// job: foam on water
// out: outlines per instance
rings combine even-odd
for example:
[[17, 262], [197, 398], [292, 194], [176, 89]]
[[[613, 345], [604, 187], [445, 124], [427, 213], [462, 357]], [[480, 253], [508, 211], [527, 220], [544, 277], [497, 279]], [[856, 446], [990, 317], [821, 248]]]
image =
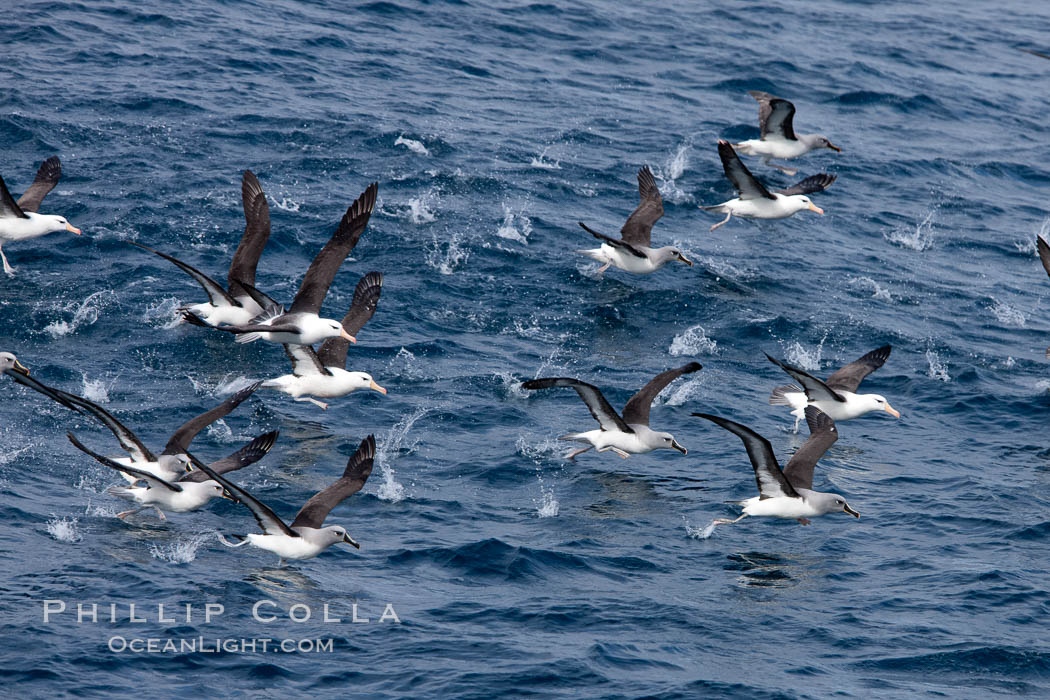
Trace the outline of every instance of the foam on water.
[[97, 321], [102, 310], [107, 306], [116, 302], [117, 298], [115, 293], [110, 290], [100, 290], [89, 295], [81, 302], [75, 302], [67, 304], [61, 307], [61, 312], [73, 315], [69, 320], [56, 320], [45, 326], [44, 331], [56, 338], [68, 335], [83, 326], [88, 326], [93, 324]]
[[677, 356], [713, 355], [717, 353], [717, 343], [706, 335], [705, 329], [699, 325], [695, 325], [674, 337], [669, 348], [669, 355]]
[[82, 540], [82, 536], [79, 531], [78, 526], [78, 519], [75, 517], [63, 517], [53, 516], [46, 524], [46, 530], [53, 538], [59, 541], [69, 543], [75, 543]]
[[451, 275], [466, 262], [470, 255], [470, 251], [465, 245], [466, 234], [456, 231], [450, 234], [446, 231], [443, 235], [435, 235], [425, 251], [425, 260], [427, 265], [444, 275]]
[[403, 145], [411, 151], [420, 155], [429, 156], [430, 152], [422, 142], [412, 139], [406, 138], [402, 135], [397, 138], [394, 144], [396, 146]]

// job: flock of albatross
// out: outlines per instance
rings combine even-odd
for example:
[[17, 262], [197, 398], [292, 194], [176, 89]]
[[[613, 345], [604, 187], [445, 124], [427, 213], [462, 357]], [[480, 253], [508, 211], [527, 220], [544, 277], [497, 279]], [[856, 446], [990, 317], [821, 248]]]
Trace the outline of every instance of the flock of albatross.
[[[11, 352], [0, 352], [0, 371], [67, 408], [90, 417], [110, 430], [127, 456], [103, 456], [69, 433], [72, 444], [100, 463], [120, 473], [128, 484], [110, 491], [139, 506], [117, 514], [122, 519], [146, 509], [179, 513], [196, 510], [219, 496], [247, 506], [263, 532], [246, 534], [235, 544], [220, 536], [228, 547], [250, 544], [278, 555], [281, 561], [312, 558], [339, 541], [360, 547], [343, 526], [322, 524], [333, 508], [363, 487], [371, 472], [376, 451], [375, 437], [369, 434], [349, 460], [342, 476], [305, 503], [290, 525], [227, 476], [262, 459], [276, 442], [278, 431], [265, 432], [229, 456], [207, 464], [190, 452], [189, 445], [200, 431], [231, 412], [258, 389], [273, 389], [325, 409], [329, 400], [361, 390], [387, 393], [368, 373], [345, 369], [349, 346], [377, 310], [384, 275], [370, 271], [358, 281], [350, 308], [342, 320], [320, 317], [322, 305], [340, 267], [363, 235], [376, 202], [378, 185], [372, 182], [347, 210], [333, 235], [313, 260], [288, 308], [255, 287], [256, 268], [270, 235], [269, 205], [257, 177], [248, 169], [242, 178], [242, 204], [247, 225], [229, 267], [226, 286], [172, 255], [132, 241], [138, 247], [169, 262], [190, 276], [203, 290], [209, 300], [179, 308], [186, 323], [233, 335], [239, 344], [259, 340], [282, 345], [292, 365], [292, 372], [253, 384], [176, 429], [159, 456], [101, 406], [85, 398], [38, 382]], [[811, 434], [782, 469], [768, 440], [742, 424], [707, 413], [694, 413], [741, 438], [756, 476], [758, 495], [738, 503], [744, 508], [738, 519], [716, 519], [711, 525], [735, 523], [747, 516], [786, 518], [809, 524], [809, 518], [837, 511], [860, 517], [841, 495], [812, 490], [815, 465], [838, 438], [837, 424], [875, 411], [901, 417], [882, 395], [857, 393], [862, 381], [886, 362], [892, 349], [888, 344], [865, 354], [822, 380], [803, 370], [766, 355], [796, 382], [773, 388], [769, 404], [790, 407], [797, 428], [805, 419]], [[822, 135], [794, 133], [794, 104], [763, 92], [751, 91], [759, 106], [760, 138], [733, 144], [719, 139], [718, 151], [726, 176], [740, 196], [702, 209], [726, 215], [711, 231], [733, 218], [780, 219], [804, 210], [823, 213], [807, 196], [830, 187], [836, 176], [823, 173], [807, 177], [789, 188], [771, 192], [753, 176], [737, 154], [762, 157], [765, 164], [795, 176], [796, 170], [771, 161], [793, 159], [818, 149], [842, 150]], [[572, 377], [547, 377], [522, 382], [523, 389], [573, 388], [599, 425], [597, 429], [564, 435], [560, 439], [586, 445], [565, 455], [570, 461], [591, 449], [625, 458], [662, 448], [688, 452], [671, 434], [650, 428], [652, 401], [675, 379], [702, 369], [700, 363], [692, 362], [659, 374], [633, 395], [619, 414], [596, 386]], [[599, 273], [614, 267], [635, 274], [650, 274], [673, 260], [693, 265], [675, 246], [652, 248], [651, 230], [663, 214], [663, 202], [652, 173], [646, 165], [638, 171], [640, 202], [615, 238], [578, 224], [602, 242], [600, 248], [576, 251], [600, 262]], [[62, 216], [37, 213], [44, 199], [62, 177], [60, 159], [51, 156], [40, 167], [32, 184], [16, 202], [0, 177], [0, 258], [8, 276], [14, 272], [2, 250], [3, 244], [63, 230], [82, 233]], [[1037, 238], [1038, 255], [1050, 276], [1050, 245]]]

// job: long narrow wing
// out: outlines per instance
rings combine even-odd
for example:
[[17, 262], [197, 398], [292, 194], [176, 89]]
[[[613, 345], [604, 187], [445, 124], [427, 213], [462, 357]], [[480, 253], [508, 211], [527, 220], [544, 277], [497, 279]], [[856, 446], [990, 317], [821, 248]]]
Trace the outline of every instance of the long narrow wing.
[[740, 437], [743, 442], [755, 472], [756, 480], [760, 494], [760, 499], [779, 497], [799, 497], [799, 495], [785, 477], [778, 464], [769, 441], [749, 428], [740, 424], [714, 415], [699, 413], [695, 413], [691, 415], [709, 420]]
[[726, 176], [740, 194], [740, 200], [746, 200], [763, 198], [770, 199], [776, 199], [751, 173], [741, 161], [728, 141], [720, 139], [718, 143], [718, 150]]
[[341, 478], [310, 498], [299, 511], [291, 526], [293, 528], [301, 527], [320, 528], [327, 516], [333, 508], [345, 499], [362, 488], [372, 471], [376, 448], [374, 436], [369, 434], [361, 443], [357, 451], [350, 458]]
[[678, 368], [665, 371], [656, 376], [634, 395], [629, 399], [623, 410], [623, 419], [625, 423], [632, 425], [649, 425], [650, 412], [651, 404], [658, 394], [669, 384], [682, 375], [699, 371], [702, 367], [699, 362], [691, 362]]
[[52, 390], [57, 394], [68, 401], [85, 410], [92, 415], [112, 432], [122, 447], [131, 457], [134, 462], [156, 462], [157, 458], [141, 441], [135, 434], [99, 405], [80, 396], [59, 390]]
[[173, 492], [182, 492], [182, 487], [177, 484], [169, 482], [149, 472], [133, 467], [120, 464], [106, 457], [92, 451], [81, 443], [72, 432], [67, 432], [67, 436], [73, 445], [102, 464], [106, 466], [139, 479], [147, 481], [151, 488], [166, 488]]
[[262, 382], [257, 382], [237, 392], [217, 406], [191, 419], [178, 428], [172, 435], [166, 445], [163, 454], [172, 455], [184, 452], [199, 432], [217, 420], [227, 415], [252, 394]]
[[271, 232], [270, 213], [267, 199], [255, 174], [250, 170], [245, 170], [242, 180], [242, 201], [246, 224], [240, 243], [232, 259], [228, 274], [228, 286], [232, 294], [239, 294], [242, 290], [237, 287], [243, 282], [254, 286], [257, 265]]
[[664, 212], [661, 196], [650, 168], [646, 165], [639, 170], [637, 175], [640, 197], [640, 204], [629, 217], [621, 230], [622, 239], [628, 243], [651, 248], [651, 230], [656, 221], [662, 217]]
[[[356, 336], [364, 325], [371, 319], [375, 312], [382, 292], [383, 274], [378, 272], [369, 272], [360, 279], [356, 287], [351, 307], [342, 320], [342, 327], [352, 336]], [[344, 367], [350, 342], [340, 336], [327, 339], [321, 345], [318, 352], [321, 364], [325, 367]]]
[[22, 210], [12, 197], [2, 177], [0, 177], [0, 218], [20, 218], [27, 219], [29, 218]]
[[767, 359], [781, 368], [796, 380], [803, 388], [809, 400], [831, 400], [845, 402], [845, 398], [836, 392], [823, 381], [798, 368], [786, 364], [766, 354]]
[[891, 345], [886, 345], [867, 353], [858, 359], [844, 366], [829, 376], [825, 383], [832, 389], [855, 392], [864, 378], [874, 371], [882, 367], [888, 358], [892, 349]]
[[291, 529], [268, 507], [242, 488], [227, 479], [209, 466], [203, 463], [191, 454], [187, 453], [191, 463], [221, 485], [241, 503], [250, 510], [265, 534], [270, 535], [285, 535], [291, 537], [299, 537], [300, 535]]
[[1045, 271], [1050, 275], [1050, 247], [1042, 237], [1037, 236], [1037, 247], [1039, 256]]
[[78, 407], [60, 395], [58, 390], [54, 389], [43, 384], [32, 378], [26, 373], [22, 373], [15, 369], [4, 370], [13, 380], [46, 396], [68, 408], [77, 412], [81, 412]]
[[127, 241], [131, 244], [148, 251], [172, 263], [192, 277], [202, 288], [208, 296], [210, 303], [216, 306], [220, 306], [224, 304], [237, 307], [242, 305], [236, 300], [214, 280], [195, 268], [171, 256], [134, 241]]
[[293, 375], [301, 377], [311, 375], [320, 375], [331, 376], [332, 373], [328, 370], [312, 347], [308, 345], [284, 344], [283, 347], [293, 366]]
[[812, 489], [813, 483], [813, 476], [815, 465], [838, 438], [838, 433], [833, 420], [814, 406], [806, 406], [805, 415], [811, 434], [805, 443], [797, 450], [783, 470], [783, 475], [794, 488]]
[[836, 175], [822, 173], [808, 177], [797, 183], [785, 189], [777, 190], [779, 194], [789, 195], [808, 194], [820, 192], [826, 189], [837, 179]]
[[52, 156], [44, 161], [40, 166], [33, 182], [16, 202], [23, 212], [38, 212], [43, 199], [58, 183], [62, 175], [61, 163], [57, 156]]
[[312, 262], [305, 275], [300, 288], [290, 308], [290, 312], [301, 312], [318, 313], [329, 288], [340, 266], [356, 245], [366, 227], [376, 202], [378, 187], [377, 183], [372, 183], [347, 210], [336, 232]]
[[794, 105], [790, 102], [761, 91], [749, 91], [749, 94], [759, 103], [759, 123], [762, 140], [771, 135], [789, 140], [797, 140], [793, 127], [793, 118], [795, 111]]
[[578, 222], [582, 228], [596, 238], [605, 242], [613, 246], [627, 251], [636, 257], [646, 259], [647, 255], [622, 239], [618, 239], [598, 232], [590, 228], [581, 222]]
[[556, 387], [571, 387], [577, 392], [589, 409], [592, 415], [599, 423], [602, 430], [630, 433], [634, 432], [609, 403], [597, 387], [573, 378], [538, 378], [521, 383], [523, 388], [529, 390], [535, 390]]
[[[260, 460], [273, 447], [280, 431], [275, 430], [259, 436], [237, 451], [230, 455], [209, 465], [214, 472], [223, 474], [243, 468]], [[194, 470], [178, 480], [182, 482], [202, 482], [210, 479], [207, 474], [199, 470]]]

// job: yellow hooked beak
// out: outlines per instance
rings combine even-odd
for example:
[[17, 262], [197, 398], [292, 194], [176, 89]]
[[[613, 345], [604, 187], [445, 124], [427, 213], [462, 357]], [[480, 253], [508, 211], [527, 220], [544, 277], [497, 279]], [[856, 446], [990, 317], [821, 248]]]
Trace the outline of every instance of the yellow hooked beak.
[[671, 447], [679, 451], [684, 455], [688, 454], [687, 453], [687, 449], [675, 440], [672, 440], [672, 444]]
[[356, 339], [352, 336], [344, 329], [342, 329], [340, 335], [343, 339], [347, 340], [352, 343], [356, 344]]
[[899, 419], [901, 414], [896, 410], [891, 407], [887, 402], [883, 410], [893, 416]]
[[383, 394], [387, 394], [387, 390], [379, 385], [373, 380], [371, 380], [369, 388], [373, 390]]
[[850, 514], [858, 518], [860, 517], [860, 514], [849, 506], [848, 504], [844, 504], [843, 512]]
[[73, 233], [77, 235], [81, 235], [81, 229], [75, 227], [68, 223], [66, 225], [66, 230]]
[[26, 376], [29, 376], [30, 372], [28, 368], [23, 365], [16, 359], [14, 362], [12, 369], [17, 372]]
[[360, 549], [360, 544], [350, 537], [349, 534], [345, 534], [342, 541], [349, 544], [358, 549]]
[[808, 209], [818, 214], [823, 215], [825, 211], [821, 209], [811, 202], [809, 205]]
[[232, 493], [225, 489], [223, 489], [222, 496], [224, 498], [232, 501], [236, 503], [240, 503], [240, 500], [233, 495]]
[[680, 253], [679, 252], [677, 259], [682, 262], [690, 266], [693, 266], [693, 263]]
[[840, 153], [843, 152], [841, 148], [829, 142], [827, 144], [827, 148], [828, 148]]

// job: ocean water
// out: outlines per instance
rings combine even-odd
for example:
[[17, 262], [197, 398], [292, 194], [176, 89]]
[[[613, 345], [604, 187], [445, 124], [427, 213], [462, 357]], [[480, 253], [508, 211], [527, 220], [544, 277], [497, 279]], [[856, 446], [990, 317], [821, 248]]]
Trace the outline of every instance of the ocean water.
[[[20, 194], [45, 156], [60, 155], [65, 176], [45, 204], [85, 230], [81, 238], [59, 233], [4, 249], [18, 275], [0, 280], [2, 341], [44, 382], [95, 398], [157, 448], [177, 425], [253, 380], [286, 373], [282, 351], [176, 323], [176, 306], [204, 298], [188, 278], [127, 240], [167, 250], [221, 279], [241, 233], [240, 172], [253, 168], [270, 198], [274, 232], [259, 267], [259, 287], [290, 300], [309, 261], [364, 186], [378, 180], [381, 199], [368, 230], [335, 281], [324, 310], [340, 317], [365, 271], [385, 273], [384, 297], [349, 359], [391, 391], [336, 399], [328, 411], [262, 391], [194, 442], [196, 454], [214, 460], [268, 429], [282, 430], [273, 452], [237, 479], [286, 518], [339, 472], [364, 435], [375, 433], [381, 454], [367, 487], [331, 513], [362, 544], [281, 568], [267, 552], [222, 547], [216, 535], [257, 531], [246, 509], [225, 501], [193, 514], [115, 519], [126, 504], [105, 493], [115, 477], [67, 443], [67, 429], [104, 453], [118, 448], [108, 432], [4, 378], [0, 446], [0, 678], [19, 697], [274, 697], [349, 694], [371, 697], [949, 698], [1050, 694], [1048, 542], [1050, 284], [1035, 255], [1034, 236], [1050, 231], [1049, 62], [1020, 49], [1050, 50], [1050, 9], [1038, 3], [784, 2], [685, 3], [339, 2], [40, 2], [5, 13], [1, 132], [4, 180]], [[688, 414], [697, 410], [736, 418], [768, 437], [783, 460], [802, 442], [786, 412], [766, 403], [770, 389], [786, 380], [763, 351], [823, 374], [886, 342], [894, 354], [866, 384], [903, 412], [851, 421], [817, 470], [817, 487], [843, 493], [862, 518], [829, 515], [809, 525], [748, 519], [705, 536], [710, 520], [737, 512], [728, 502], [754, 494], [753, 473], [737, 438]], [[828, 213], [762, 223], [733, 222], [708, 234], [716, 218], [696, 207], [729, 198], [714, 142], [757, 135], [752, 88], [794, 100], [798, 131], [821, 131], [845, 149], [802, 158], [796, 179], [747, 160], [759, 177], [778, 187], [825, 169], [839, 180], [815, 199]], [[630, 457], [587, 454], [568, 464], [556, 436], [594, 424], [572, 391], [523, 392], [522, 379], [571, 375], [599, 384], [618, 407], [656, 372], [696, 359], [705, 366], [657, 399], [652, 421], [690, 449]], [[576, 221], [613, 233], [636, 203], [635, 171], [647, 163], [657, 175], [667, 210], [653, 234], [698, 262], [643, 277], [607, 272], [570, 251], [593, 244]], [[293, 651], [119, 651], [121, 640], [295, 640]], [[77, 621], [76, 604], [98, 604], [98, 622]], [[44, 621], [45, 600], [68, 606]]]

